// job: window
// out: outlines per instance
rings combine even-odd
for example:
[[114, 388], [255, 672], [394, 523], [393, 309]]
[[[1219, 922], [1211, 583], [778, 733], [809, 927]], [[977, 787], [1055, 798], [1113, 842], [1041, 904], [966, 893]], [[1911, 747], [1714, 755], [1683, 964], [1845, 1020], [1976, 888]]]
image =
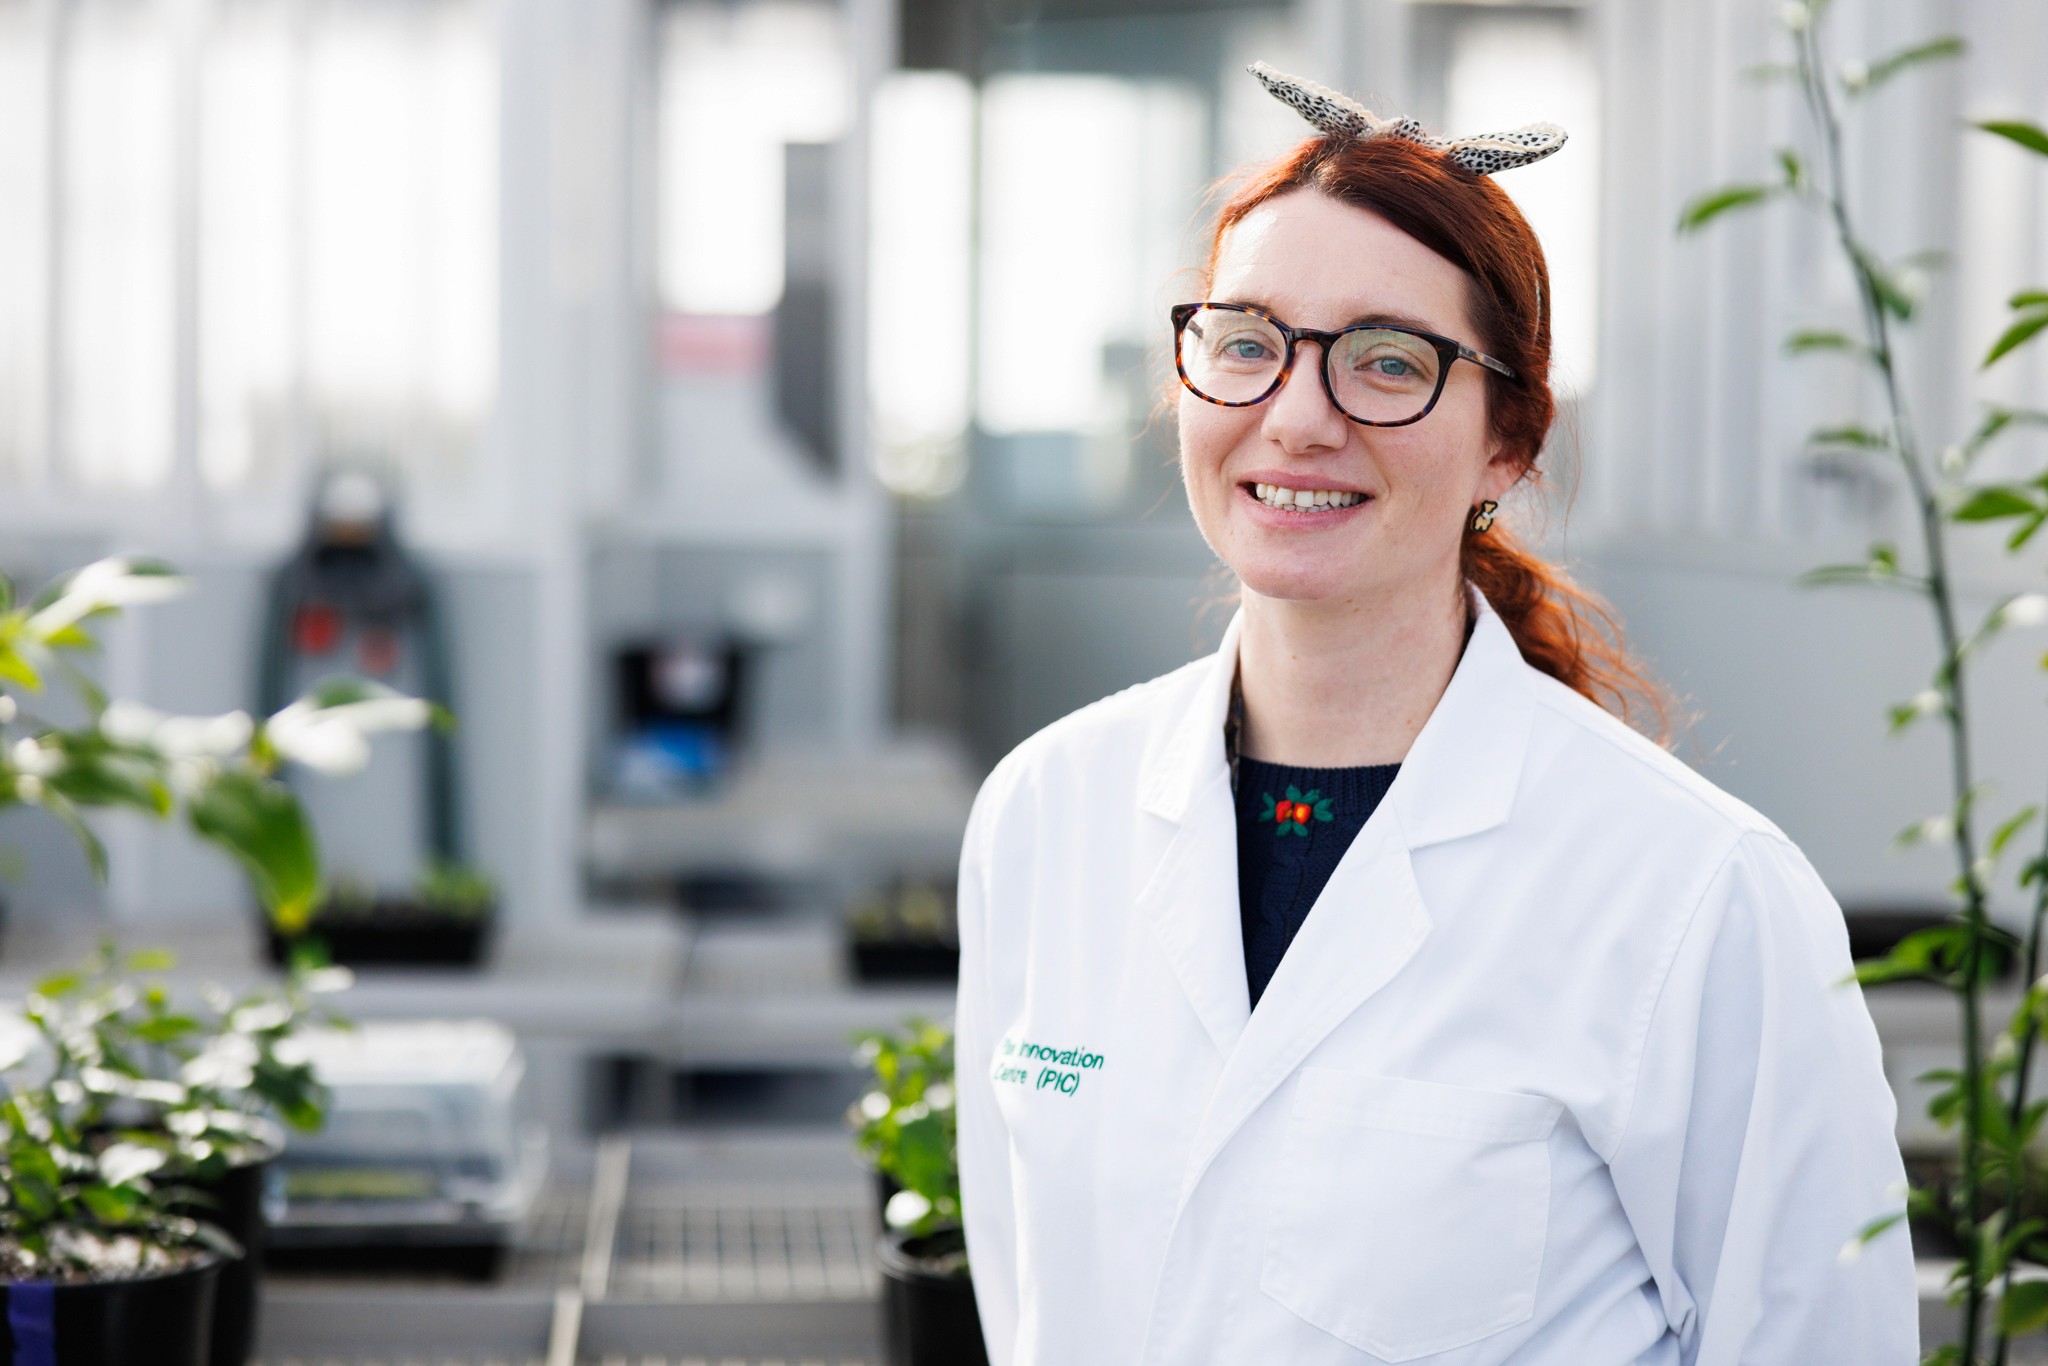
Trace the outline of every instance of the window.
[[877, 90], [872, 112], [868, 378], [874, 418], [876, 472], [886, 487], [909, 496], [938, 497], [957, 489], [965, 473], [971, 370], [970, 328], [974, 110], [975, 94], [966, 79], [945, 72], [905, 72], [887, 79]]
[[39, 475], [46, 445], [49, 242], [48, 48], [29, 0], [0, 0], [0, 203], [10, 206], [0, 217], [0, 481], [19, 482]]
[[672, 312], [760, 316], [781, 299], [784, 273], [785, 144], [833, 142], [845, 129], [851, 117], [851, 71], [836, 5], [795, 0], [685, 0], [664, 7], [660, 18], [659, 207], [658, 277], [662, 304]]
[[74, 7], [58, 114], [63, 122], [57, 217], [62, 235], [57, 276], [60, 458], [71, 482], [87, 487], [148, 488], [165, 482], [173, 465], [175, 432], [176, 117], [172, 39], [159, 9], [111, 0], [92, 0]]
[[1444, 81], [1447, 132], [1458, 135], [1505, 130], [1538, 121], [1556, 122], [1569, 134], [1568, 152], [1499, 176], [1500, 184], [1523, 212], [1544, 247], [1553, 298], [1553, 387], [1561, 400], [1589, 391], [1595, 379], [1599, 244], [1599, 78], [1583, 18], [1572, 9], [1459, 8], [1451, 30]]
[[0, 0], [0, 200], [11, 207], [0, 219], [0, 481], [75, 490], [150, 491], [189, 477], [216, 491], [272, 485], [303, 462], [365, 458], [418, 475], [457, 472], [479, 441], [494, 399], [497, 358], [497, 101], [495, 48], [481, 0], [427, 0], [407, 5], [240, 0], [199, 8], [154, 0], [81, 0], [57, 7]]

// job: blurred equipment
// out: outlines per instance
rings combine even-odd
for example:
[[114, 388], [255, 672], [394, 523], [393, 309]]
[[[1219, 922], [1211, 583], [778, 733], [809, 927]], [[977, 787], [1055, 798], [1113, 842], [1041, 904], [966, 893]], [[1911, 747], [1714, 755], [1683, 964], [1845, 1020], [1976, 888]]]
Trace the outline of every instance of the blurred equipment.
[[279, 1165], [285, 1203], [272, 1232], [272, 1246], [303, 1264], [313, 1252], [398, 1254], [436, 1252], [486, 1272], [526, 1226], [538, 1200], [547, 1169], [547, 1135], [543, 1126], [519, 1126], [514, 1113], [526, 1063], [510, 1029], [489, 1020], [366, 1023], [355, 1029], [315, 1032], [306, 1037], [306, 1056], [332, 1094], [327, 1127], [317, 1135], [294, 1135]]
[[749, 673], [747, 648], [731, 637], [681, 637], [659, 642], [631, 644], [619, 650], [615, 658], [618, 726], [610, 768], [610, 790], [627, 801], [658, 801], [680, 797], [705, 788], [728, 769], [741, 725], [741, 693]]
[[[444, 728], [384, 738], [362, 771], [336, 776], [295, 771], [292, 778], [313, 821], [335, 889], [313, 918], [312, 933], [327, 942], [336, 962], [474, 964], [482, 958], [496, 905], [489, 879], [464, 864], [461, 812], [452, 739]], [[449, 654], [435, 592], [425, 573], [399, 544], [386, 488], [367, 472], [343, 470], [326, 474], [316, 494], [304, 543], [278, 571], [272, 585], [260, 663], [259, 702], [265, 713], [337, 676], [369, 680], [453, 709]], [[272, 957], [280, 957], [285, 947], [271, 934]]]

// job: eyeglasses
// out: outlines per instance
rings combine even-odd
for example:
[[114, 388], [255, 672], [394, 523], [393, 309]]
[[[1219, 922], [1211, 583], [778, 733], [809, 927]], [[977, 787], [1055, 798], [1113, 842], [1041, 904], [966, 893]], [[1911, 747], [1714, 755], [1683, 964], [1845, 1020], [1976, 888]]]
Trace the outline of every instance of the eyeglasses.
[[1175, 329], [1177, 371], [1185, 387], [1199, 398], [1223, 406], [1244, 407], [1262, 402], [1280, 389], [1293, 368], [1298, 343], [1311, 340], [1321, 345], [1323, 385], [1334, 406], [1354, 423], [1377, 426], [1408, 425], [1426, 416], [1440, 397], [1452, 364], [1462, 358], [1514, 380], [1517, 373], [1502, 362], [1453, 339], [1419, 329], [1370, 323], [1330, 331], [1292, 327], [1250, 304], [1181, 303], [1170, 310]]

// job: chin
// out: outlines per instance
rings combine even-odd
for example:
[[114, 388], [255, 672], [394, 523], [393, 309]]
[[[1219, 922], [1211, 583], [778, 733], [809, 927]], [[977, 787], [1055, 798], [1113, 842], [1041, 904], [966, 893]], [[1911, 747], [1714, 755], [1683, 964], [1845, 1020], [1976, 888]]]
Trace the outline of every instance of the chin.
[[1336, 566], [1311, 564], [1280, 564], [1261, 562], [1232, 565], [1234, 572], [1247, 589], [1262, 597], [1279, 600], [1308, 602], [1348, 597], [1356, 594], [1361, 586], [1353, 576], [1336, 572]]

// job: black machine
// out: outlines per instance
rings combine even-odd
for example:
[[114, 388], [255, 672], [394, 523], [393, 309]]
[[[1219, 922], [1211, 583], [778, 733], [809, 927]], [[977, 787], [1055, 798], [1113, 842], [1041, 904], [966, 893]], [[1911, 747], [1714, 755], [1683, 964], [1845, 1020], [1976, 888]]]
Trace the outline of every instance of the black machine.
[[[259, 703], [268, 715], [320, 680], [339, 675], [368, 679], [449, 707], [452, 701], [448, 652], [436, 597], [425, 574], [401, 547], [394, 531], [391, 500], [382, 484], [368, 474], [346, 471], [328, 474], [319, 485], [303, 544], [275, 574], [267, 608], [258, 687]], [[392, 919], [393, 909], [416, 905], [431, 872], [461, 868], [464, 852], [452, 738], [438, 728], [383, 738], [365, 772], [332, 781], [317, 774], [292, 776], [316, 823], [334, 887], [315, 931], [329, 940], [338, 962], [364, 956], [344, 949], [360, 921]], [[398, 957], [419, 957], [417, 942]], [[407, 925], [415, 941], [421, 927]]]

